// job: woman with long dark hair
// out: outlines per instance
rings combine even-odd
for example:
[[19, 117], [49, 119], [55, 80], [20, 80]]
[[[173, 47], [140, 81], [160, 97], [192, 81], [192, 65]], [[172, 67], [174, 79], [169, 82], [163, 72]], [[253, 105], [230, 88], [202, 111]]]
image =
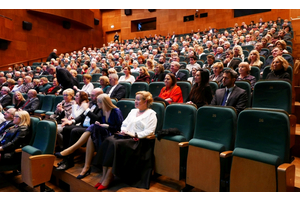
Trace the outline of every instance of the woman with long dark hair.
[[206, 70], [200, 69], [196, 72], [195, 79], [195, 83], [188, 97], [187, 102], [189, 104], [195, 104], [197, 107], [198, 108], [204, 105], [206, 105], [210, 104], [213, 97], [211, 88], [209, 84], [209, 72]]

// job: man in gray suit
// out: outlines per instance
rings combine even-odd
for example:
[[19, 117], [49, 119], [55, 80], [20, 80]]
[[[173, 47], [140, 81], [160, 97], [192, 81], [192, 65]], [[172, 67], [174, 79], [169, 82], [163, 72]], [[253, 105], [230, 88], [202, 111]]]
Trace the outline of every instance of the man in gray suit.
[[222, 83], [225, 88], [223, 88], [216, 90], [216, 93], [211, 102], [211, 106], [212, 105], [231, 106], [235, 108], [238, 114], [247, 107], [247, 100], [248, 99], [247, 94], [245, 90], [240, 88], [235, 85], [236, 78], [238, 77], [237, 72], [236, 72], [232, 69], [228, 69], [224, 71]]
[[27, 94], [28, 95], [28, 99], [20, 110], [23, 110], [27, 111], [30, 115], [34, 114], [34, 111], [38, 109], [39, 105], [39, 99], [38, 99], [36, 90], [32, 89], [30, 89]]

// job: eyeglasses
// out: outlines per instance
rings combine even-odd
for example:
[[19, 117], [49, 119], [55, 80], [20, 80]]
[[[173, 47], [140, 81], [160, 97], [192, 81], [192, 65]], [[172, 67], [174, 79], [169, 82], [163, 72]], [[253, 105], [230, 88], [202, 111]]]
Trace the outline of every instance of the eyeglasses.
[[14, 118], [20, 118], [20, 116], [14, 116]]

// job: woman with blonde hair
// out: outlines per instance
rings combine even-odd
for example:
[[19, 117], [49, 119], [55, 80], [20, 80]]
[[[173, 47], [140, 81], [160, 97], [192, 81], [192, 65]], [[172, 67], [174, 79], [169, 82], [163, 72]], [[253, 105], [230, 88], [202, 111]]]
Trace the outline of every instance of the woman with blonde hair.
[[138, 61], [134, 60], [132, 65], [133, 67], [131, 70], [131, 72], [139, 72], [140, 71], [140, 67], [139, 69], [138, 64], [139, 66]]
[[240, 45], [236, 45], [233, 47], [233, 50], [234, 56], [232, 57], [236, 57], [241, 58], [242, 62], [244, 61], [244, 57], [245, 57], [243, 53], [242, 47]]
[[145, 82], [149, 83], [150, 81], [150, 75], [146, 67], [140, 67], [139, 75], [140, 74], [136, 79], [135, 82]]
[[271, 80], [285, 80], [290, 81], [290, 75], [287, 71], [289, 64], [286, 59], [281, 56], [278, 56], [274, 58], [270, 68], [271, 70], [271, 72], [267, 75], [266, 79]]
[[106, 76], [101, 76], [99, 79], [100, 85], [103, 92], [104, 93], [106, 93], [106, 91], [110, 86], [109, 78]]
[[108, 70], [108, 74], [117, 74], [117, 71], [113, 68], [109, 68]]
[[251, 88], [253, 91], [254, 87], [254, 86], [256, 82], [256, 78], [254, 76], [250, 75], [251, 67], [249, 64], [250, 63], [245, 62], [241, 62], [238, 67], [239, 71], [239, 75], [237, 79], [235, 80], [239, 81], [242, 80], [246, 80], [250, 82]]
[[14, 108], [18, 109], [21, 108], [22, 108], [22, 107], [26, 101], [21, 92], [17, 91], [16, 91], [13, 96], [13, 100]]
[[256, 50], [252, 50], [249, 55], [248, 58], [248, 62], [250, 66], [250, 67], [255, 66], [259, 68], [260, 70], [263, 63], [261, 60], [260, 62], [260, 56], [258, 51]]
[[97, 98], [97, 104], [100, 109], [101, 115], [102, 117], [97, 121], [86, 129], [86, 130], [81, 136], [77, 142], [70, 147], [61, 152], [55, 153], [56, 157], [62, 158], [72, 154], [77, 149], [87, 142], [86, 156], [85, 160], [85, 164], [83, 168], [81, 173], [77, 177], [77, 179], [81, 179], [90, 174], [91, 170], [91, 164], [94, 153], [94, 151], [99, 149], [100, 146], [106, 137], [113, 135], [121, 130], [121, 125], [123, 121], [123, 117], [120, 109], [115, 106], [111, 101], [110, 97], [106, 94], [100, 94]]
[[27, 111], [20, 111], [14, 112], [14, 118], [13, 122], [15, 125], [7, 129], [4, 134], [0, 137], [0, 141], [1, 165], [7, 164], [12, 162], [13, 163], [17, 161], [14, 155], [15, 149], [24, 147], [25, 145], [29, 144], [31, 137], [31, 132], [29, 131], [30, 121], [30, 116]]
[[131, 75], [131, 68], [129, 66], [125, 66], [127, 67], [124, 67], [123, 72], [126, 74], [124, 75], [119, 78], [119, 82], [123, 81], [124, 82], [130, 82], [131, 84], [135, 82], [135, 77]]
[[147, 59], [146, 64], [147, 70], [150, 71], [154, 71], [154, 61], [151, 59]]

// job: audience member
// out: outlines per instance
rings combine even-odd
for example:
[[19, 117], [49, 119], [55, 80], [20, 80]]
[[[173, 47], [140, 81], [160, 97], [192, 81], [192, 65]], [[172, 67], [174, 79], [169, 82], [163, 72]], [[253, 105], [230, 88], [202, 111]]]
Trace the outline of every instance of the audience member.
[[22, 94], [18, 91], [16, 91], [13, 96], [13, 100], [14, 108], [18, 110], [20, 108], [24, 106], [22, 105], [24, 105], [26, 101]]
[[251, 90], [255, 89], [254, 88], [254, 86], [256, 82], [256, 78], [254, 76], [250, 75], [251, 67], [249, 64], [250, 63], [245, 62], [241, 62], [239, 65], [239, 75], [237, 79], [236, 79], [237, 81], [244, 80], [250, 81], [249, 82], [251, 86]]
[[223, 77], [223, 70], [224, 68], [222, 63], [220, 62], [215, 62], [217, 63], [213, 64], [212, 69], [213, 70], [213, 74], [210, 76], [209, 81], [215, 81], [219, 84], [220, 83], [222, 83]]
[[150, 75], [146, 67], [140, 67], [139, 75], [136, 79], [135, 82], [145, 82], [150, 83]]
[[110, 74], [109, 77], [110, 87], [106, 91], [106, 92], [110, 97], [111, 98], [117, 98], [115, 99], [119, 100], [123, 98], [125, 98], [126, 90], [124, 86], [120, 84], [119, 85], [118, 76], [117, 74]]
[[10, 90], [7, 86], [3, 86], [1, 90], [0, 103], [0, 104], [4, 110], [6, 107], [7, 106], [12, 104], [12, 99], [10, 95], [9, 94]]
[[28, 95], [28, 99], [22, 107], [17, 110], [23, 110], [27, 111], [30, 115], [33, 115], [35, 110], [37, 110], [39, 106], [39, 97], [38, 99], [36, 90], [32, 89], [30, 89], [27, 94]]
[[290, 81], [290, 75], [287, 71], [287, 69], [289, 65], [287, 61], [281, 56], [278, 56], [273, 59], [270, 69], [271, 69], [271, 72], [267, 75], [266, 79], [271, 80], [283, 80]]
[[126, 82], [130, 82], [131, 84], [135, 82], [135, 77], [131, 75], [131, 68], [129, 66], [125, 66], [127, 67], [124, 67], [123, 71], [125, 75], [124, 75], [119, 78], [119, 82], [125, 81]]

